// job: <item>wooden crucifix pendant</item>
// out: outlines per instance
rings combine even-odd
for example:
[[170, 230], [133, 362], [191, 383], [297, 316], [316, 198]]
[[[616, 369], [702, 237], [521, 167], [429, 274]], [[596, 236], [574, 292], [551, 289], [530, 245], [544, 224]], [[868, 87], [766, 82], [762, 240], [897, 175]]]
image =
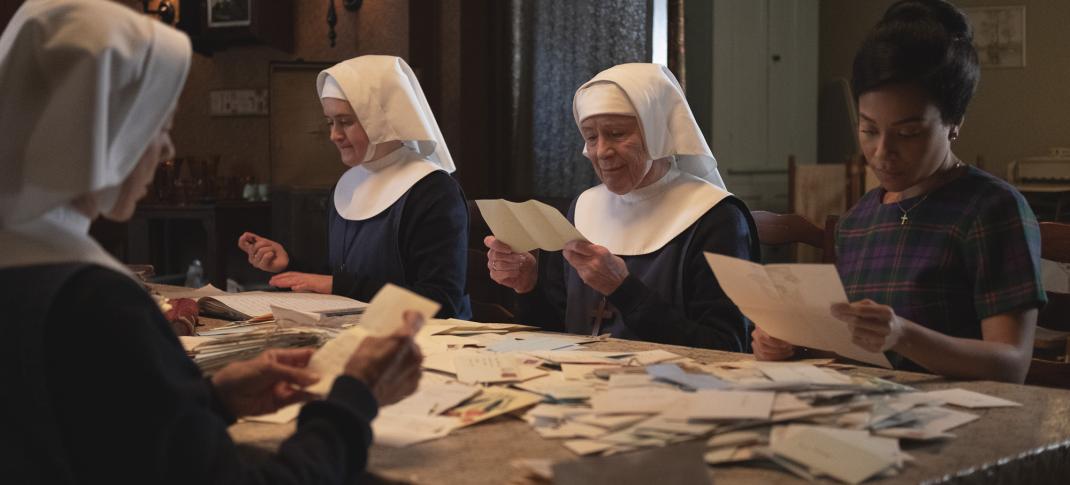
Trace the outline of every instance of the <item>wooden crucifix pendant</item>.
[[607, 308], [607, 301], [606, 297], [602, 297], [598, 305], [591, 315], [591, 320], [592, 336], [600, 336], [602, 323], [607, 319], [611, 319], [613, 316], [613, 311]]

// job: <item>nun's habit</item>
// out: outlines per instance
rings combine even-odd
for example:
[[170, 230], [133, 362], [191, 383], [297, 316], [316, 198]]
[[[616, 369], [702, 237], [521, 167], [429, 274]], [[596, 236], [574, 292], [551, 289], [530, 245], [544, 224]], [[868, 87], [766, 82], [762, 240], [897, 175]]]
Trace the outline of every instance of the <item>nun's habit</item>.
[[748, 322], [721, 289], [703, 257], [705, 251], [746, 259], [758, 259], [759, 252], [756, 229], [745, 203], [725, 191], [715, 161], [691, 113], [677, 80], [665, 67], [654, 64], [622, 64], [602, 72], [578, 89], [573, 102], [576, 125], [592, 115], [611, 114], [637, 116], [651, 160], [672, 158], [672, 167], [659, 181], [620, 196], [601, 185], [586, 190], [574, 200], [567, 216], [592, 243], [603, 246], [624, 260], [630, 274], [616, 291], [605, 297], [587, 285], [558, 251], [540, 253], [538, 285], [534, 291], [520, 296], [520, 321], [551, 327], [564, 321], [564, 331], [575, 333], [609, 333], [614, 337], [734, 351], [747, 350]]
[[385, 283], [397, 284], [442, 304], [438, 317], [470, 318], [471, 310], [466, 292], [468, 215], [465, 197], [459, 185], [450, 175], [456, 169], [442, 135], [416, 78], [404, 60], [391, 56], [363, 56], [340, 63], [320, 73], [317, 84], [319, 96], [348, 100], [369, 138], [368, 154], [381, 142], [402, 141], [404, 145], [379, 160], [367, 161], [346, 171], [334, 188], [332, 209], [329, 215], [328, 260], [333, 278], [333, 293], [368, 302]]
[[189, 69], [191, 50], [187, 36], [116, 3], [107, 1], [27, 0], [16, 13], [0, 39], [0, 173], [0, 309], [0, 379], [9, 390], [0, 401], [0, 450], [4, 483], [352, 483], [364, 470], [377, 405], [369, 390], [353, 377], [338, 378], [327, 399], [305, 405], [295, 432], [270, 459], [255, 463], [239, 456], [226, 428], [235, 421], [223, 408], [211, 384], [188, 357], [154, 301], [126, 270], [87, 235], [90, 219], [70, 206], [72, 200], [91, 193], [104, 213], [114, 207], [121, 186], [176, 102]]

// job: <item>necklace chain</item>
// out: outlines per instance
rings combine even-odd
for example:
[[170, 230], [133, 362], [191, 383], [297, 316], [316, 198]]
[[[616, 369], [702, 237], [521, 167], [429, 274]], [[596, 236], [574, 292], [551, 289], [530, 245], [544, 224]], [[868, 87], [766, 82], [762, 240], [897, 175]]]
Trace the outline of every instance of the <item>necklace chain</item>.
[[908, 209], [904, 209], [899, 201], [895, 201], [897, 206], [902, 213], [902, 215], [900, 218], [900, 225], [905, 225], [909, 220], [908, 214], [916, 208], [922, 203], [926, 200], [930, 193], [926, 193], [919, 201], [915, 203]]

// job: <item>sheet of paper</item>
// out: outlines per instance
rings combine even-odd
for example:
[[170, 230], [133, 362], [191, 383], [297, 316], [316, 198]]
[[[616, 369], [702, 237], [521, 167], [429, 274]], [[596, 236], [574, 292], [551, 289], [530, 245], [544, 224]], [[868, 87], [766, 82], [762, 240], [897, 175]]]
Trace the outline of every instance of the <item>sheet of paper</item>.
[[655, 378], [671, 382], [683, 386], [692, 390], [705, 389], [723, 389], [731, 385], [711, 375], [686, 373], [680, 367], [675, 364], [655, 364], [647, 367], [647, 373]]
[[515, 384], [514, 387], [551, 397], [556, 400], [581, 400], [590, 398], [597, 390], [591, 383], [565, 379], [561, 372], [553, 372], [543, 376]]
[[344, 372], [345, 365], [355, 350], [367, 335], [366, 331], [359, 327], [351, 327], [327, 342], [314, 353], [307, 367], [321, 376], [321, 380], [305, 389], [306, 391], [324, 396], [328, 394], [335, 378]]
[[438, 310], [439, 304], [396, 286], [387, 283], [375, 296], [365, 310], [361, 325], [348, 328], [322, 346], [310, 359], [309, 368], [322, 376], [322, 380], [305, 390], [322, 395], [327, 395], [336, 376], [342, 374], [346, 363], [365, 337], [372, 335], [385, 335], [391, 333], [403, 324], [402, 311], [413, 310], [419, 312], [427, 319]]
[[499, 199], [475, 201], [488, 226], [497, 239], [507, 244], [516, 252], [526, 252], [537, 248], [550, 251], [560, 251], [565, 244], [573, 240], [587, 240], [558, 210], [546, 204], [533, 200], [517, 203]]
[[812, 426], [788, 426], [782, 437], [772, 440], [771, 449], [777, 454], [848, 483], [857, 484], [896, 464], [898, 460], [898, 446], [894, 439], [869, 436], [868, 431], [845, 430]]
[[314, 312], [364, 307], [368, 304], [356, 300], [338, 295], [294, 292], [269, 292], [256, 291], [240, 293], [216, 295], [211, 298], [249, 317], [254, 317], [271, 313], [271, 304], [293, 310], [308, 312]]
[[725, 292], [741, 311], [759, 327], [772, 336], [797, 345], [831, 351], [848, 358], [891, 369], [891, 364], [883, 353], [866, 351], [853, 343], [847, 324], [833, 317], [830, 311], [831, 304], [847, 302], [846, 294], [834, 265], [806, 264], [762, 265], [736, 258], [705, 252], [706, 259]]
[[376, 444], [392, 447], [403, 447], [425, 441], [441, 438], [447, 435], [460, 424], [458, 420], [454, 418], [438, 416], [420, 416], [381, 414], [372, 423], [374, 440]]
[[639, 352], [630, 357], [640, 365], [649, 365], [669, 361], [684, 359], [684, 357], [668, 351], [660, 349]]
[[561, 364], [562, 372], [565, 378], [571, 380], [584, 380], [590, 378], [594, 378], [593, 373], [595, 370], [600, 369], [615, 368], [620, 366], [605, 364], [567, 364]]
[[590, 401], [592, 409], [599, 414], [610, 414], [659, 413], [669, 408], [677, 401], [686, 397], [686, 393], [678, 391], [653, 387], [629, 387], [625, 388], [613, 388], [593, 396]]
[[821, 384], [832, 385], [850, 384], [850, 377], [831, 370], [824, 369], [808, 364], [769, 362], [764, 362], [758, 367], [771, 381], [786, 383]]
[[941, 400], [949, 404], [966, 408], [982, 408], [1011, 407], [1020, 406], [1022, 404], [992, 396], [964, 389], [956, 388], [936, 391], [932, 391], [924, 393], [929, 397]]
[[688, 396], [688, 406], [686, 410], [687, 419], [708, 420], [764, 420], [769, 419], [775, 398], [775, 392], [752, 391], [700, 390]]
[[504, 338], [486, 347], [488, 351], [498, 352], [543, 351], [541, 350], [551, 351], [573, 346], [577, 339], [566, 336], [544, 335], [528, 332], [517, 332], [506, 335]]
[[628, 353], [595, 351], [530, 351], [525, 353], [547, 361], [562, 364], [566, 363], [585, 364], [624, 364], [623, 360], [613, 357], [627, 356], [632, 354]]
[[519, 382], [545, 375], [546, 372], [524, 364], [516, 355], [488, 353], [469, 353], [453, 356], [453, 362], [458, 380], [464, 383], [492, 383]]
[[376, 294], [366, 308], [360, 322], [360, 326], [366, 330], [370, 336], [382, 336], [391, 334], [402, 325], [404, 312], [410, 310], [419, 313], [425, 321], [435, 315], [441, 306], [440, 304], [401, 287], [387, 283]]

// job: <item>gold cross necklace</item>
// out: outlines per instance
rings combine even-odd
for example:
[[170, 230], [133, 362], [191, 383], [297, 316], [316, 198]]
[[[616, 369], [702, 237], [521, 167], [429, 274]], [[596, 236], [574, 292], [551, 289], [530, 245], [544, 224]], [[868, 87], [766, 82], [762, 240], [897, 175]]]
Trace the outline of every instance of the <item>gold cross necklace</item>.
[[896, 201], [896, 205], [902, 213], [901, 218], [900, 216], [901, 225], [905, 225], [909, 220], [908, 214], [916, 208], [922, 203], [924, 202], [931, 192], [925, 194], [922, 198], [908, 209], [904, 209], [901, 204], [900, 201]]

